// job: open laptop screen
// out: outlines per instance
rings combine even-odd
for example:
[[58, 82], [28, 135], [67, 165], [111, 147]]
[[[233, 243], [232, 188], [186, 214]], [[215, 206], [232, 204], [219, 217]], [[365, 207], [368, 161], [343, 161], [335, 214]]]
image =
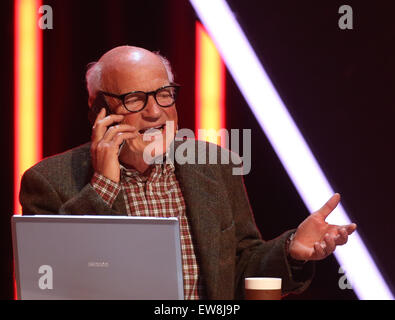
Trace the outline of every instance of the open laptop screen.
[[18, 299], [183, 299], [183, 284], [179, 226], [177, 218], [134, 217], [123, 216], [46, 216], [13, 216], [12, 220], [13, 242]]

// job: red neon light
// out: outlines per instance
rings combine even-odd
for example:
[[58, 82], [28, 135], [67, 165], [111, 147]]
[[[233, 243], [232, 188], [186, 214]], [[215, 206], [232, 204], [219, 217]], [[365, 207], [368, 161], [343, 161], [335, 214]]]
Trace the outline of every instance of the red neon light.
[[[38, 10], [41, 5], [41, 0], [15, 0], [14, 5], [14, 201], [13, 214], [21, 214], [21, 207], [19, 201], [20, 180], [24, 171], [39, 161], [42, 157], [42, 43], [42, 32], [38, 26]], [[17, 296], [16, 284], [14, 280], [14, 300]]]
[[14, 204], [14, 214], [21, 214], [21, 209], [18, 198], [20, 186], [20, 180], [24, 171], [39, 161], [42, 157], [42, 32], [38, 25], [38, 10], [41, 4], [41, 0], [16, 0], [14, 8], [14, 88]]
[[[216, 133], [220, 129], [225, 127], [225, 66], [213, 42], [202, 25], [198, 21], [196, 24], [196, 69], [195, 74], [196, 78], [195, 97], [195, 113], [196, 119], [195, 128], [197, 133], [199, 129], [214, 129]], [[205, 137], [206, 140], [214, 143], [219, 143], [219, 138], [214, 132]]]

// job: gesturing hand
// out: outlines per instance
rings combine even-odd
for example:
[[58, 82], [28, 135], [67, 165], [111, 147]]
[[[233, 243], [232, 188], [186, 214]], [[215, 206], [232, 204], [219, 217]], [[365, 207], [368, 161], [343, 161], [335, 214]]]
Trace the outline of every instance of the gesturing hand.
[[289, 246], [289, 253], [292, 258], [299, 260], [321, 260], [333, 253], [337, 245], [342, 245], [346, 243], [349, 235], [353, 233], [356, 229], [356, 224], [352, 223], [344, 226], [332, 225], [325, 222], [326, 217], [334, 210], [340, 201], [340, 196], [337, 192], [328, 200], [324, 206], [304, 220], [298, 227], [294, 237]]
[[91, 150], [92, 162], [94, 170], [99, 173], [117, 183], [120, 181], [120, 166], [118, 158], [118, 154], [120, 146], [124, 140], [130, 139], [136, 137], [138, 134], [137, 130], [132, 126], [126, 124], [122, 124], [111, 126], [115, 123], [123, 120], [124, 116], [113, 114], [106, 116], [106, 112], [104, 108], [102, 108], [96, 119], [96, 120], [92, 129], [92, 139]]

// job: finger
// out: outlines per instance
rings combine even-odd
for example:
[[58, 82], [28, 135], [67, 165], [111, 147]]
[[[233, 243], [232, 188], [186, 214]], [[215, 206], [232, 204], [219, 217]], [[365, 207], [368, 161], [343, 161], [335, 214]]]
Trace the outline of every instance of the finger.
[[[117, 122], [119, 122], [123, 120], [124, 116], [122, 115], [117, 115], [113, 114], [103, 118], [99, 118], [99, 116], [92, 129], [92, 142], [96, 142], [100, 141], [103, 137], [107, 130], [107, 127]], [[105, 109], [104, 112], [105, 114]]]
[[134, 132], [124, 132], [118, 133], [116, 137], [113, 139], [114, 143], [118, 148], [125, 140], [132, 139], [138, 137], [138, 132], [136, 131]]
[[94, 144], [94, 140], [95, 132], [96, 131], [98, 122], [105, 118], [106, 114], [106, 112], [105, 108], [101, 108], [100, 111], [97, 116], [93, 125], [92, 130], [92, 145]]
[[326, 244], [325, 251], [326, 255], [328, 255], [334, 252], [336, 248], [336, 246], [334, 236], [327, 234], [326, 234], [324, 238], [325, 246]]
[[340, 201], [340, 195], [339, 193], [335, 193], [317, 212], [316, 213], [325, 220], [328, 215], [334, 210]]
[[318, 242], [317, 241], [314, 245], [314, 255], [315, 259], [321, 259], [325, 257], [326, 256], [323, 246]]
[[347, 242], [348, 238], [348, 234], [345, 228], [343, 227], [342, 227], [338, 229], [338, 233], [335, 238], [335, 241], [336, 245], [343, 245]]
[[109, 142], [110, 141], [117, 135], [122, 132], [134, 132], [138, 133], [136, 128], [133, 126], [126, 124], [118, 124], [120, 125], [111, 126], [106, 132], [103, 138], [103, 141]]
[[105, 118], [106, 114], [106, 112], [105, 108], [101, 108], [100, 111], [97, 116], [95, 120], [94, 125], [95, 126], [97, 122]]
[[355, 223], [351, 223], [351, 224], [344, 226], [348, 235], [352, 234], [357, 228], [357, 225]]

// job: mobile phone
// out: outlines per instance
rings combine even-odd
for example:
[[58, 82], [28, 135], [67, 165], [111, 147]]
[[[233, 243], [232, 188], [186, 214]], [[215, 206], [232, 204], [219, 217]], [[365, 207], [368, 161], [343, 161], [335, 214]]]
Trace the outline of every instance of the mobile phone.
[[108, 115], [112, 113], [106, 101], [103, 93], [102, 92], [98, 92], [94, 101], [92, 105], [89, 109], [89, 113], [88, 115], [90, 123], [93, 125], [99, 113], [103, 107], [106, 109], [106, 115]]

